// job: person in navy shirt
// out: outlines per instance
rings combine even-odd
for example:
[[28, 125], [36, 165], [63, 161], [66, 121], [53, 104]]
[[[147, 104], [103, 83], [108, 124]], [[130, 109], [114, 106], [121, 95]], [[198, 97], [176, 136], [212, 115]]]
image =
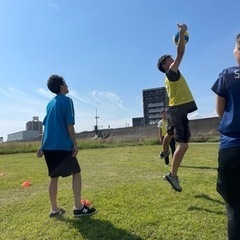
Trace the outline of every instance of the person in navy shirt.
[[69, 91], [65, 81], [61, 76], [55, 75], [51, 75], [47, 84], [50, 91], [57, 95], [47, 104], [46, 115], [43, 121], [44, 129], [42, 140], [42, 144], [39, 148], [36, 154], [39, 158], [44, 155], [47, 166], [50, 179], [49, 188], [49, 194], [51, 206], [50, 217], [61, 215], [66, 211], [57, 205], [57, 198], [58, 180], [60, 176], [63, 177], [72, 176], [72, 187], [74, 195], [74, 202], [73, 217], [79, 217], [85, 215], [91, 215], [96, 212], [96, 209], [87, 206], [81, 203], [81, 169], [76, 157], [78, 153], [78, 148], [76, 139], [74, 126], [75, 122], [74, 108], [72, 99], [66, 96]]
[[227, 68], [223, 70], [214, 84], [211, 89], [217, 95], [216, 102], [216, 111], [221, 121], [219, 125], [220, 139], [220, 143], [218, 157], [218, 167], [217, 190], [224, 200], [226, 204], [228, 224], [228, 239], [233, 240], [240, 240], [240, 100], [240, 34], [238, 34], [235, 46], [233, 53], [237, 62], [237, 66]]

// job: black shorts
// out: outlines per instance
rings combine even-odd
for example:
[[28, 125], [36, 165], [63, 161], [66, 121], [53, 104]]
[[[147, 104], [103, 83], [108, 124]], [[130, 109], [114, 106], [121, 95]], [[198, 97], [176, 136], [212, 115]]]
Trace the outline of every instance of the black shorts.
[[219, 193], [229, 205], [236, 205], [240, 204], [240, 147], [236, 148], [233, 148], [223, 149], [219, 151], [218, 160], [218, 169], [217, 186], [217, 190]]
[[187, 113], [183, 111], [181, 111], [181, 108], [176, 107], [172, 107], [168, 110], [170, 121], [170, 123], [168, 127], [168, 134], [170, 135], [172, 134], [169, 134], [174, 132], [174, 135], [176, 142], [181, 142], [185, 143], [189, 142], [191, 134], [189, 127], [189, 121], [187, 117]]
[[192, 112], [198, 109], [197, 108], [195, 101], [175, 106], [171, 106], [168, 111], [170, 123], [168, 127], [168, 135], [172, 135], [174, 131], [174, 135], [176, 142], [188, 143], [190, 139], [191, 135], [190, 129], [189, 126], [189, 121], [187, 115]]
[[76, 157], [72, 157], [72, 152], [70, 151], [60, 151], [55, 150], [51, 151], [44, 151], [44, 155], [45, 159], [48, 169], [48, 173], [51, 178], [62, 176], [62, 177], [66, 177], [76, 173], [80, 173], [81, 169]]

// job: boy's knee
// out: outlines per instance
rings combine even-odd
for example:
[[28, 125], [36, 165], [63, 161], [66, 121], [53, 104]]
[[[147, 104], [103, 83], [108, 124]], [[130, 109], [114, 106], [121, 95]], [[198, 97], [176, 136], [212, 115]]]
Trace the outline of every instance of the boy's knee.
[[187, 144], [189, 143], [185, 143], [181, 142], [182, 143], [178, 143], [178, 144], [181, 149], [186, 151], [187, 150], [189, 145]]

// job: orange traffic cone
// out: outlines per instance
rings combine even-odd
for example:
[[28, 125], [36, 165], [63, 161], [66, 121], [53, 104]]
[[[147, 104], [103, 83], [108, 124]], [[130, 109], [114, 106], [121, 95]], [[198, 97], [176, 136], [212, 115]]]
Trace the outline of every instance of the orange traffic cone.
[[22, 183], [22, 187], [27, 187], [31, 186], [31, 183], [29, 181], [25, 181]]
[[93, 205], [92, 204], [89, 200], [85, 199], [81, 199], [81, 204], [83, 204], [87, 206]]

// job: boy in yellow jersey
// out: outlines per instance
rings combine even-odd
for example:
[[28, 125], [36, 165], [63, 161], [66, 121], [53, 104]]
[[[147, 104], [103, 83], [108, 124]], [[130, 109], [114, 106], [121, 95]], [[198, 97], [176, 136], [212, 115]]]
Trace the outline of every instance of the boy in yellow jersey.
[[[159, 138], [160, 144], [163, 144], [164, 137], [167, 133], [168, 132], [169, 120], [167, 114], [167, 113], [164, 109], [161, 113], [162, 119], [158, 122], [159, 134]], [[170, 142], [170, 146], [172, 154], [172, 156], [173, 156], [175, 149], [175, 140], [173, 137]], [[169, 165], [169, 157], [168, 155], [164, 157], [165, 163], [165, 165]], [[162, 158], [160, 153], [159, 157]]]
[[[170, 121], [172, 125], [172, 130], [174, 130], [174, 135], [175, 139], [178, 144], [173, 156], [173, 161], [170, 172], [162, 177], [167, 180], [176, 191], [180, 192], [183, 190], [179, 184], [179, 180], [177, 175], [179, 167], [188, 148], [188, 143], [191, 135], [188, 122], [189, 122], [187, 117], [188, 113], [195, 111], [197, 107], [191, 92], [188, 86], [186, 81], [183, 76], [179, 71], [179, 67], [184, 55], [185, 49], [185, 39], [184, 35], [187, 30], [187, 26], [184, 24], [177, 24], [179, 31], [179, 41], [177, 45], [177, 54], [175, 59], [172, 58], [171, 55], [163, 55], [159, 60], [157, 66], [159, 70], [165, 74], [165, 85], [169, 99], [169, 110], [168, 110]], [[169, 133], [164, 137], [163, 146], [163, 152], [161, 153], [161, 157], [165, 157], [165, 155], [169, 155], [169, 151], [166, 151], [172, 137]]]

